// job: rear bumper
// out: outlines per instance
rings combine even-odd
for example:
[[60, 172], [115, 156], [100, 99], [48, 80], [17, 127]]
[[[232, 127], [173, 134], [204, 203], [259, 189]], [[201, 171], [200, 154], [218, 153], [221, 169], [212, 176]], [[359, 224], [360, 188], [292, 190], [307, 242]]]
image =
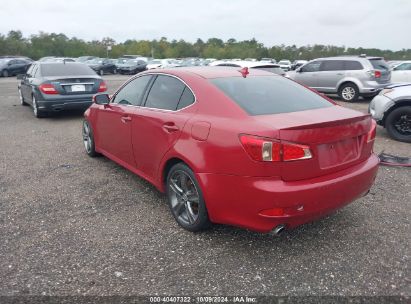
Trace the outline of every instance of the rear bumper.
[[362, 87], [359, 88], [359, 91], [361, 95], [366, 96], [372, 96], [376, 95], [383, 89], [387, 86], [391, 84], [389, 83], [391, 82], [383, 83], [382, 84], [375, 81], [367, 81], [365, 82], [364, 82]]
[[[263, 177], [249, 177], [202, 173], [196, 174], [203, 189], [207, 189], [204, 194], [210, 219], [213, 222], [238, 226], [260, 232], [268, 232], [280, 224], [285, 224], [288, 228], [292, 228], [324, 216], [366, 194], [372, 186], [377, 173], [379, 160], [375, 155], [371, 155], [366, 161], [344, 170], [328, 175], [308, 180], [286, 182], [277, 178]], [[259, 214], [262, 210], [271, 208], [284, 208], [284, 215], [267, 217]]]
[[87, 109], [92, 103], [92, 98], [91, 96], [86, 98], [70, 99], [47, 100], [37, 101], [38, 109], [43, 111], [54, 112], [65, 110]]

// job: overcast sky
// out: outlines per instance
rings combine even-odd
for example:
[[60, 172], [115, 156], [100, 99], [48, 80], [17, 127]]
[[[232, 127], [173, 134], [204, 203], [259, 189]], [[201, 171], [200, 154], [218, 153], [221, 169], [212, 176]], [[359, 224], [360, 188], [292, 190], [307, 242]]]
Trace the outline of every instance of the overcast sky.
[[239, 40], [255, 38], [267, 46], [283, 44], [289, 45], [328, 44], [351, 47], [371, 47], [396, 50], [404, 48], [411, 48], [411, 0], [190, 0], [65, 0], [61, 1], [51, 0], [6, 0], [0, 7], [0, 33], [5, 34], [10, 30], [21, 30], [26, 37], [39, 31], [63, 33], [70, 37], [74, 36], [87, 40], [99, 39], [109, 36], [120, 42], [129, 39], [158, 39], [163, 36], [169, 39], [182, 39], [193, 42], [198, 38], [205, 40], [213, 36], [225, 40], [232, 38]]

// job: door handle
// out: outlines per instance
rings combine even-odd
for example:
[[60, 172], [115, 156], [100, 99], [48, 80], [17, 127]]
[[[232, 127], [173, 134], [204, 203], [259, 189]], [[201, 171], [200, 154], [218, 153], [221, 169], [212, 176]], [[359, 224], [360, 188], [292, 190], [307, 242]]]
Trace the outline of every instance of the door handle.
[[178, 131], [180, 129], [173, 123], [167, 123], [163, 125], [163, 129], [167, 132], [170, 133]]
[[122, 116], [121, 119], [122, 122], [125, 123], [130, 122], [131, 121], [131, 117], [129, 116]]

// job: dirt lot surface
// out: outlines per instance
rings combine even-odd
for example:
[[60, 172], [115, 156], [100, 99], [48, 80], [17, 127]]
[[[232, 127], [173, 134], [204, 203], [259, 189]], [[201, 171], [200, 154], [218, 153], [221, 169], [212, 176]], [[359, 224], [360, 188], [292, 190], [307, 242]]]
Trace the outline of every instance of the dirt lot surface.
[[[227, 226], [217, 225], [207, 232], [193, 234], [179, 228], [169, 212], [165, 197], [150, 184], [103, 157], [92, 159], [85, 154], [81, 136], [82, 115], [78, 113], [67, 113], [44, 119], [35, 119], [30, 107], [20, 106], [17, 93], [17, 81], [14, 77], [0, 80], [0, 295], [127, 295], [181, 294], [233, 295], [238, 294], [263, 295], [411, 295], [410, 253], [411, 169], [380, 166], [376, 182], [369, 195], [360, 199], [326, 218], [274, 237]], [[378, 127], [375, 149], [377, 153], [383, 151], [404, 156], [411, 156], [411, 145], [391, 140], [383, 128]], [[106, 76], [106, 80], [111, 92], [128, 78], [124, 76]], [[344, 106], [367, 112], [368, 102], [362, 101], [355, 104], [339, 103]]]

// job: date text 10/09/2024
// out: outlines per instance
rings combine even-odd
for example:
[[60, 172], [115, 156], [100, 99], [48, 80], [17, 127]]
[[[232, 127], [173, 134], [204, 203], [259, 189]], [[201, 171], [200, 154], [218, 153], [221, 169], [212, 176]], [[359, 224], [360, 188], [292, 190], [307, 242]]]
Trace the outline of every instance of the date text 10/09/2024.
[[257, 299], [255, 297], [241, 296], [233, 296], [229, 297], [221, 296], [223, 297], [201, 296], [192, 297], [188, 296], [157, 296], [155, 297], [149, 297], [149, 301], [152, 303], [257, 303]]

